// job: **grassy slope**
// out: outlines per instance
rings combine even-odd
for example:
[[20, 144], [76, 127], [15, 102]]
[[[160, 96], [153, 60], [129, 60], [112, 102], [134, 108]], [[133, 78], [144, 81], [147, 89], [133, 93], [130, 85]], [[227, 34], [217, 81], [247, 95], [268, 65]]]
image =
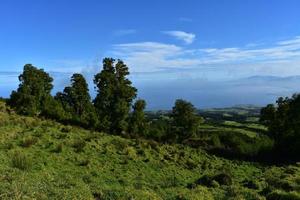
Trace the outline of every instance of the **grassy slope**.
[[[203, 151], [179, 145], [161, 145], [153, 142], [129, 140], [114, 136], [89, 131], [74, 127], [67, 127], [54, 122], [27, 117], [22, 117], [14, 114], [8, 115], [3, 107], [0, 116], [0, 199], [131, 199], [222, 199], [264, 199], [263, 195], [258, 194], [262, 191], [274, 190], [274, 195], [293, 195], [299, 198], [300, 186], [300, 165], [282, 167], [268, 166], [262, 166], [256, 163], [237, 161], [232, 161], [209, 155]], [[216, 175], [223, 171], [233, 174], [233, 185], [220, 185], [214, 182], [213, 186], [195, 185], [190, 190], [187, 186], [193, 183], [204, 175]], [[21, 164], [17, 165], [12, 162], [19, 158]], [[16, 166], [24, 166], [23, 171]]]

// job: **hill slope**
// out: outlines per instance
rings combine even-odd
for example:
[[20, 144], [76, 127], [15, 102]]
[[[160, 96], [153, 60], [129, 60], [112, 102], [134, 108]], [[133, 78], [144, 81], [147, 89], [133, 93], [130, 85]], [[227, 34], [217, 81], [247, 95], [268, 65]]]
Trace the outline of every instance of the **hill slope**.
[[205, 151], [180, 145], [164, 145], [149, 141], [137, 140], [131, 140], [96, 132], [87, 131], [77, 127], [65, 126], [55, 122], [34, 118], [19, 116], [7, 111], [6, 107], [1, 103], [0, 111], [0, 199], [148, 199], [265, 199], [265, 195], [270, 199], [277, 199], [281, 197], [287, 199], [300, 199], [300, 165], [294, 165], [278, 167], [274, 166], [265, 166], [255, 163], [228, 160], [207, 154]]

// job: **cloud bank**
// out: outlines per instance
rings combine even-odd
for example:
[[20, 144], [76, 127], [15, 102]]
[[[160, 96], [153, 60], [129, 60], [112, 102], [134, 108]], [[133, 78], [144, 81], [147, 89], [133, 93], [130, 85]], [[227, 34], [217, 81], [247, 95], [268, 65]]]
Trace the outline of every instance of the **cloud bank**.
[[300, 74], [300, 38], [299, 36], [289, 40], [279, 41], [269, 45], [259, 45], [253, 46], [246, 45], [242, 47], [214, 48], [191, 48], [170, 44], [155, 42], [126, 43], [113, 45], [112, 49], [109, 53], [114, 56], [124, 59], [130, 66], [132, 72], [139, 73], [144, 73], [163, 72], [167, 70], [172, 71], [185, 72], [192, 71], [192, 75], [196, 72], [205, 73], [212, 70], [217, 73], [224, 74], [220, 77], [226, 78], [230, 73], [234, 78], [258, 75], [291, 76], [291, 75]]

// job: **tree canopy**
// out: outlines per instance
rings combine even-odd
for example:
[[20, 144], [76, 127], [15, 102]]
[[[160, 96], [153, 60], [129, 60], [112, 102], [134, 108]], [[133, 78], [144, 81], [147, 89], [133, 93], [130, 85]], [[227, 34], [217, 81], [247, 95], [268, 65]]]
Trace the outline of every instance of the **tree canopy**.
[[176, 134], [178, 140], [183, 140], [188, 138], [195, 134], [201, 121], [201, 118], [197, 115], [195, 107], [189, 102], [181, 99], [177, 99], [174, 106], [172, 110], [172, 114], [171, 115], [173, 119], [172, 125]]
[[23, 72], [19, 77], [20, 84], [17, 90], [12, 92], [10, 99], [8, 102], [9, 105], [14, 108], [19, 113], [33, 116], [34, 115], [38, 115], [42, 112], [44, 105], [44, 100], [50, 96], [50, 93], [53, 87], [52, 83], [54, 78], [51, 78], [49, 74], [43, 71], [43, 69], [39, 69], [30, 64], [26, 64], [24, 67]]
[[276, 102], [276, 107], [272, 105], [268, 105], [261, 110], [261, 121], [265, 123], [268, 127], [270, 136], [274, 138], [276, 146], [277, 151], [281, 154], [285, 154], [285, 156], [295, 157], [299, 156], [300, 152], [300, 94], [295, 94], [291, 98], [285, 97], [287, 98], [280, 97]]
[[69, 113], [73, 121], [75, 121], [79, 124], [82, 124], [88, 126], [94, 126], [94, 124], [91, 124], [96, 122], [96, 118], [90, 96], [87, 82], [82, 74], [81, 74], [76, 73], [72, 75], [71, 80], [71, 85], [66, 87], [65, 88], [63, 92], [58, 92], [55, 97], [56, 100], [59, 101], [64, 108], [67, 113]]
[[130, 74], [128, 68], [124, 62], [120, 60], [115, 61], [115, 59], [111, 58], [105, 58], [103, 61], [103, 68], [101, 72], [95, 75], [94, 82], [97, 88], [97, 95], [94, 101], [94, 104], [101, 123], [100, 128], [105, 131], [118, 134], [126, 132], [128, 128], [128, 118], [131, 105], [133, 100], [137, 94], [137, 89], [133, 87], [131, 81], [126, 77]]
[[143, 136], [147, 134], [147, 122], [146, 120], [144, 111], [146, 107], [146, 101], [141, 99], [140, 99], [136, 101], [132, 107], [133, 107], [133, 111], [131, 115], [129, 127], [129, 130], [130, 134], [137, 135], [141, 135]]

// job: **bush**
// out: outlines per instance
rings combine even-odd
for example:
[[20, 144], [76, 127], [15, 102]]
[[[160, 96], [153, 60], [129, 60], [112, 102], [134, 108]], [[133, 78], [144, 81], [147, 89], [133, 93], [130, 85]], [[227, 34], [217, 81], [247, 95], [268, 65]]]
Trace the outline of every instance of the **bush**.
[[[203, 176], [195, 182], [197, 183], [195, 184], [199, 185], [203, 185], [209, 187], [213, 186], [212, 185], [212, 179], [213, 181], [212, 177], [208, 176], [209, 175], [205, 175]], [[191, 186], [193, 186], [192, 184]]]
[[74, 149], [75, 147], [75, 152], [77, 152], [78, 153], [83, 151], [86, 144], [84, 140], [81, 140], [79, 139], [75, 141], [74, 142], [72, 146]]
[[231, 185], [232, 183], [232, 178], [230, 174], [228, 173], [221, 173], [213, 177], [213, 180], [217, 181], [220, 185]]
[[66, 133], [68, 133], [72, 131], [72, 126], [65, 126], [61, 128], [61, 132]]
[[269, 200], [300, 200], [300, 194], [295, 192], [285, 192], [277, 190], [275, 191], [274, 191], [269, 194], [268, 194], [266, 199]]
[[15, 168], [17, 168], [21, 170], [28, 170], [31, 166], [32, 162], [31, 164], [31, 159], [25, 154], [19, 151], [15, 151], [12, 155], [11, 159], [12, 165]]
[[260, 188], [258, 183], [256, 181], [252, 180], [246, 180], [244, 181], [243, 182], [243, 186], [244, 186], [250, 189], [255, 189], [256, 190]]
[[188, 188], [193, 188], [197, 185], [203, 185], [209, 187], [216, 187], [218, 185], [228, 185], [226, 186], [232, 185], [232, 178], [230, 174], [228, 173], [219, 173], [219, 174], [212, 176], [205, 175], [203, 176], [194, 183], [188, 185]]
[[49, 96], [45, 98], [43, 102], [43, 106], [41, 115], [46, 117], [47, 118], [56, 120], [61, 121], [66, 120], [68, 117], [66, 112], [65, 112], [63, 107], [60, 102], [56, 101], [52, 96]]
[[219, 135], [220, 139], [220, 140], [223, 146], [225, 146], [228, 150], [236, 155], [243, 156], [253, 157], [267, 152], [271, 150], [273, 147], [274, 143], [272, 139], [267, 136], [262, 136], [264, 135], [258, 136], [260, 137], [250, 138], [249, 136], [239, 133], [230, 133], [226, 132]]

